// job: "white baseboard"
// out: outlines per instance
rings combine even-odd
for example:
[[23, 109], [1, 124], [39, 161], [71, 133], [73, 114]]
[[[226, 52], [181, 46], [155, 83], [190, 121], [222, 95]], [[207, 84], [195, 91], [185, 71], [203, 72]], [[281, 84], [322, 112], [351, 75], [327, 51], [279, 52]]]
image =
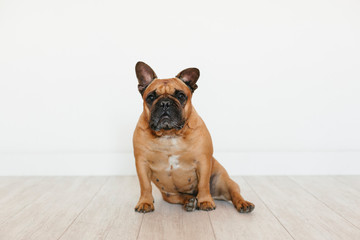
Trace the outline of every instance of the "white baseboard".
[[[225, 152], [215, 153], [216, 159], [226, 168], [230, 175], [325, 175], [329, 174], [342, 175], [349, 175], [360, 174], [360, 151], [355, 151], [351, 152], [230, 152], [232, 153]], [[132, 153], [87, 154], [26, 154], [0, 153], [0, 176], [25, 175], [126, 175], [136, 175], [134, 159]]]

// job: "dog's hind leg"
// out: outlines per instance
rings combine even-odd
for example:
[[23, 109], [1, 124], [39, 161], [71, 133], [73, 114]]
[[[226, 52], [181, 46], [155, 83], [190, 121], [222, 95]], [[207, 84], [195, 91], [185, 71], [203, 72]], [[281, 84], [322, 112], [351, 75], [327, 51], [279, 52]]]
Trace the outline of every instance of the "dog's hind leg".
[[231, 179], [225, 169], [219, 164], [214, 157], [214, 163], [212, 173], [210, 180], [210, 193], [214, 199], [221, 199], [229, 201], [232, 201], [233, 205], [239, 212], [244, 213], [248, 213], [252, 211], [256, 206], [252, 203], [247, 201], [241, 196], [240, 191], [238, 184]]
[[164, 200], [170, 203], [177, 204], [182, 204], [184, 208], [184, 210], [189, 211], [193, 211], [195, 210], [197, 201], [195, 196], [187, 194], [171, 194], [162, 192], [162, 196]]

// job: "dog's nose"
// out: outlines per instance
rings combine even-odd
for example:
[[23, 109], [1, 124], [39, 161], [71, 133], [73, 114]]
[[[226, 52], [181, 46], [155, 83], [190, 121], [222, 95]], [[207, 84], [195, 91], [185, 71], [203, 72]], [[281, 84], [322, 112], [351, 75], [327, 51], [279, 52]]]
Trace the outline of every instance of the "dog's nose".
[[170, 101], [168, 100], [163, 100], [162, 102], [161, 100], [160, 106], [164, 109], [165, 109], [169, 108], [170, 104]]

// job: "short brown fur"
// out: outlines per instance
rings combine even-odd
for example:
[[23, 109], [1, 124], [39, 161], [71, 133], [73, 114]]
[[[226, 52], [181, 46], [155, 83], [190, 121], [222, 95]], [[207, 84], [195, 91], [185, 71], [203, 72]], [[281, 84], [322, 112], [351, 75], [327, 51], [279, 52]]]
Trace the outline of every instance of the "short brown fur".
[[[140, 198], [135, 208], [137, 212], [149, 212], [154, 210], [151, 181], [158, 187], [162, 194], [164, 200], [170, 203], [182, 204], [186, 210], [191, 210], [192, 198], [196, 198], [197, 202], [196, 207], [202, 210], [211, 210], [215, 209], [215, 204], [212, 197], [231, 201], [239, 212], [251, 212], [254, 208], [253, 204], [244, 200], [240, 194], [240, 190], [238, 186], [229, 176], [224, 168], [217, 161], [213, 156], [213, 147], [211, 137], [205, 124], [194, 108], [191, 102], [192, 90], [180, 79], [176, 77], [168, 79], [154, 79], [146, 87], [142, 94], [144, 101], [143, 108], [143, 112], [140, 117], [133, 136], [134, 154], [136, 162], [136, 167], [141, 189], [141, 193]], [[179, 130], [174, 129], [155, 131], [149, 127], [149, 121], [151, 112], [146, 102], [146, 95], [155, 90], [159, 96], [170, 96], [174, 93], [175, 89], [183, 91], [188, 98], [186, 103], [182, 111], [185, 121], [183, 128]]]

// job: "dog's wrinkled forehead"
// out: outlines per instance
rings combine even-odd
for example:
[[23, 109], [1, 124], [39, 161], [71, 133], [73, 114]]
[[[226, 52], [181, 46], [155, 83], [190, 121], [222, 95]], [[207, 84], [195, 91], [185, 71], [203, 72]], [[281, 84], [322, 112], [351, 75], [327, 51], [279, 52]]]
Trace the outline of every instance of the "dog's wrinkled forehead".
[[183, 83], [180, 79], [176, 78], [172, 78], [170, 79], [155, 79], [147, 88], [144, 93], [144, 97], [145, 96], [150, 92], [155, 91], [159, 95], [172, 95], [177, 90], [182, 90], [188, 96], [191, 92], [187, 85]]
[[169, 94], [173, 94], [175, 92], [175, 88], [170, 84], [169, 85], [169, 80], [165, 79], [167, 80], [162, 80], [160, 85], [156, 88], [156, 92], [158, 95]]

